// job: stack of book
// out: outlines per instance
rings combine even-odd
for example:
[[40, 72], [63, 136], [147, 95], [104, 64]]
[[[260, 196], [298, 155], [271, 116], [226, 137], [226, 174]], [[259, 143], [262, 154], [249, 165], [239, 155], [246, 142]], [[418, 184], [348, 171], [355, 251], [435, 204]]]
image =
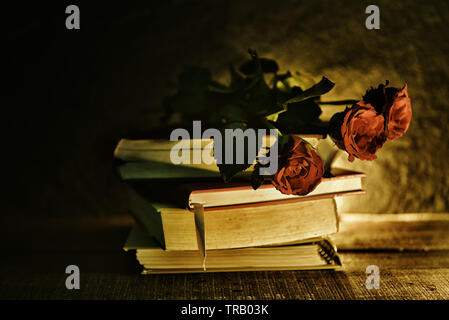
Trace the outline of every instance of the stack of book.
[[[135, 250], [137, 259], [144, 269], [142, 274], [233, 271], [327, 269], [338, 268], [341, 264], [335, 246], [328, 236], [339, 231], [339, 220], [335, 197], [364, 193], [364, 174], [360, 173], [340, 171], [335, 176], [324, 178], [314, 191], [305, 196], [284, 195], [267, 182], [254, 191], [244, 175], [231, 183], [222, 182], [216, 165], [173, 165], [170, 160], [170, 150], [175, 142], [150, 140], [129, 140], [121, 139], [114, 152], [115, 158], [121, 160], [117, 170], [128, 187], [131, 210], [137, 221], [124, 246], [124, 250]], [[210, 144], [203, 141], [201, 148], [207, 148]]]

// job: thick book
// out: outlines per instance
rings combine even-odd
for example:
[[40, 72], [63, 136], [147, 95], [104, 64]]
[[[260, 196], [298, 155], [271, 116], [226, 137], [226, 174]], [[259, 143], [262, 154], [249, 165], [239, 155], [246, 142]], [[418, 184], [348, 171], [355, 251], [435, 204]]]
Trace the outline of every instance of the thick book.
[[170, 204], [150, 202], [146, 197], [138, 192], [133, 187], [128, 186], [132, 213], [143, 225], [149, 235], [153, 236], [163, 249], [172, 250], [206, 250], [236, 248], [288, 243], [304, 239], [322, 236], [337, 232], [339, 227], [338, 213], [334, 197], [312, 200], [305, 198], [294, 199], [219, 207], [205, 208], [201, 205], [196, 205], [195, 210]]
[[306, 242], [280, 246], [266, 246], [236, 249], [216, 250], [207, 251], [205, 260], [194, 250], [185, 250], [181, 251], [171, 250], [163, 250], [152, 238], [148, 237], [144, 229], [137, 223], [133, 228], [124, 246], [125, 251], [135, 250], [137, 260], [144, 267], [142, 274], [167, 273], [225, 272], [240, 271], [285, 270], [335, 269], [341, 266], [336, 247], [328, 238], [314, 238]]
[[254, 190], [248, 181], [237, 181], [225, 183], [220, 179], [215, 179], [207, 181], [202, 181], [188, 182], [179, 180], [175, 183], [169, 180], [162, 181], [156, 180], [141, 180], [129, 182], [136, 190], [149, 199], [154, 198], [159, 201], [165, 201], [169, 200], [176, 203], [182, 207], [188, 207], [193, 209], [194, 204], [201, 204], [204, 208], [223, 206], [266, 202], [282, 200], [311, 199], [310, 200], [322, 198], [360, 194], [365, 193], [365, 173], [346, 171], [341, 170], [335, 176], [323, 178], [321, 183], [311, 192], [305, 196], [283, 194], [274, 187], [271, 183], [267, 182], [261, 185], [258, 189]]
[[[189, 139], [177, 141], [161, 140], [143, 140], [121, 139], [118, 143], [114, 151], [114, 158], [122, 162], [117, 167], [118, 172], [122, 179], [126, 180], [141, 179], [165, 179], [188, 178], [215, 178], [220, 177], [219, 170], [213, 158], [213, 139]], [[175, 165], [171, 160], [171, 153], [174, 147], [187, 150], [189, 162]], [[301, 137], [312, 144], [316, 144], [324, 136], [320, 135], [307, 135]], [[245, 171], [237, 174], [237, 177], [246, 178], [250, 175], [251, 167]], [[204, 154], [214, 161], [210, 163], [206, 163], [200, 159]], [[270, 144], [270, 138], [263, 140], [262, 146], [266, 146]]]

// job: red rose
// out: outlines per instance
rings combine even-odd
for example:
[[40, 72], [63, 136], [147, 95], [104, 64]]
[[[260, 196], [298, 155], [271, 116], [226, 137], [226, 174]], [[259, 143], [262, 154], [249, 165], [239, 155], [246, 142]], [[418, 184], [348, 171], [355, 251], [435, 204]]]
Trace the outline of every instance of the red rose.
[[349, 155], [348, 160], [351, 161], [356, 157], [362, 160], [372, 160], [376, 159], [375, 153], [381, 148], [387, 139], [396, 139], [406, 132], [410, 124], [412, 115], [411, 102], [407, 92], [407, 84], [401, 89], [388, 87], [388, 80], [385, 85], [381, 84], [376, 88], [369, 89], [363, 97], [363, 100], [358, 102], [350, 108], [348, 108], [343, 112], [334, 114], [329, 123], [329, 134], [332, 138], [338, 147], [347, 151]]
[[324, 173], [324, 166], [321, 159], [316, 152], [312, 149], [300, 138], [293, 136], [293, 147], [282, 157], [280, 162], [281, 166], [273, 177], [272, 182], [276, 189], [285, 194], [301, 195], [305, 195], [313, 191], [320, 182]]
[[384, 110], [384, 116], [386, 120], [386, 130], [387, 138], [393, 140], [397, 139], [405, 133], [408, 129], [411, 121], [412, 115], [411, 99], [409, 97], [407, 91], [407, 85], [406, 83], [402, 90], [397, 90], [392, 99], [388, 99], [386, 106]]
[[338, 117], [342, 122], [335, 127], [340, 128], [339, 136], [338, 134], [337, 145], [344, 148], [349, 155], [348, 160], [352, 162], [356, 157], [362, 160], [372, 160], [376, 159], [375, 153], [382, 147], [386, 140], [384, 129], [385, 123], [384, 117], [380, 114], [377, 114], [376, 110], [371, 105], [359, 100], [359, 102], [347, 109]]

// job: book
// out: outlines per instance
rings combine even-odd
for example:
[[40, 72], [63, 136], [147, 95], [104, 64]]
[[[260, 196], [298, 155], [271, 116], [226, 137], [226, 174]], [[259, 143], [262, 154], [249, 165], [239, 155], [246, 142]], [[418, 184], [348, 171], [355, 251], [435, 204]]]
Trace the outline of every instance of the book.
[[237, 181], [225, 183], [219, 179], [204, 181], [194, 181], [184, 182], [178, 179], [176, 184], [171, 181], [149, 180], [143, 180], [128, 182], [135, 188], [140, 190], [140, 192], [150, 198], [155, 196], [155, 190], [165, 190], [157, 194], [158, 200], [165, 199], [173, 199], [180, 206], [186, 206], [193, 209], [194, 204], [201, 204], [204, 208], [223, 206], [266, 202], [282, 200], [289, 200], [310, 198], [310, 200], [328, 197], [361, 194], [365, 193], [365, 179], [366, 175], [362, 173], [347, 171], [340, 171], [337, 176], [323, 178], [321, 183], [311, 192], [305, 196], [283, 194], [274, 187], [271, 183], [267, 182], [261, 185], [258, 189], [254, 190], [248, 181]]
[[[114, 151], [114, 158], [121, 162], [117, 167], [118, 173], [123, 180], [137, 179], [165, 179], [188, 178], [215, 178], [220, 177], [219, 170], [213, 157], [213, 139], [189, 139], [176, 141], [164, 140], [143, 140], [121, 139], [118, 143]], [[185, 149], [188, 154], [189, 164], [173, 164], [171, 160], [171, 153], [174, 147]], [[307, 135], [301, 137], [313, 145], [317, 144], [322, 135]], [[248, 179], [253, 167], [253, 166], [235, 176], [238, 178], [243, 178]], [[195, 153], [200, 159], [202, 155], [206, 155], [213, 160], [210, 164], [203, 161], [194, 161]], [[268, 136], [263, 139], [262, 146], [269, 146], [273, 141]]]
[[163, 249], [172, 250], [202, 250], [201, 246], [206, 250], [235, 248], [287, 243], [334, 233], [338, 231], [339, 226], [338, 213], [334, 197], [311, 200], [304, 198], [228, 206], [204, 208], [201, 204], [194, 210], [167, 203], [150, 202], [146, 196], [141, 194], [133, 187], [128, 186], [132, 213], [142, 224], [149, 235], [153, 236]]
[[181, 251], [161, 249], [155, 240], [148, 237], [144, 229], [140, 224], [136, 223], [131, 231], [123, 249], [136, 251], [136, 258], [143, 267], [143, 274], [166, 273], [226, 272], [233, 271], [280, 270], [301, 270], [324, 269], [335, 269], [340, 267], [341, 263], [335, 246], [328, 238], [315, 238], [305, 242], [279, 246], [265, 246], [237, 249], [215, 250], [208, 251], [204, 264], [202, 257], [194, 250], [185, 250]]

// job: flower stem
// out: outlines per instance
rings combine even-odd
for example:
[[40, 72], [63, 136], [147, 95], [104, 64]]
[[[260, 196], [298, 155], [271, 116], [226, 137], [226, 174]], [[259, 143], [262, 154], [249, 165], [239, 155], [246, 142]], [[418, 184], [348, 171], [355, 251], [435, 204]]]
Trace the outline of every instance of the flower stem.
[[318, 101], [317, 103], [320, 105], [352, 105], [358, 102], [360, 100], [341, 100], [339, 101]]

